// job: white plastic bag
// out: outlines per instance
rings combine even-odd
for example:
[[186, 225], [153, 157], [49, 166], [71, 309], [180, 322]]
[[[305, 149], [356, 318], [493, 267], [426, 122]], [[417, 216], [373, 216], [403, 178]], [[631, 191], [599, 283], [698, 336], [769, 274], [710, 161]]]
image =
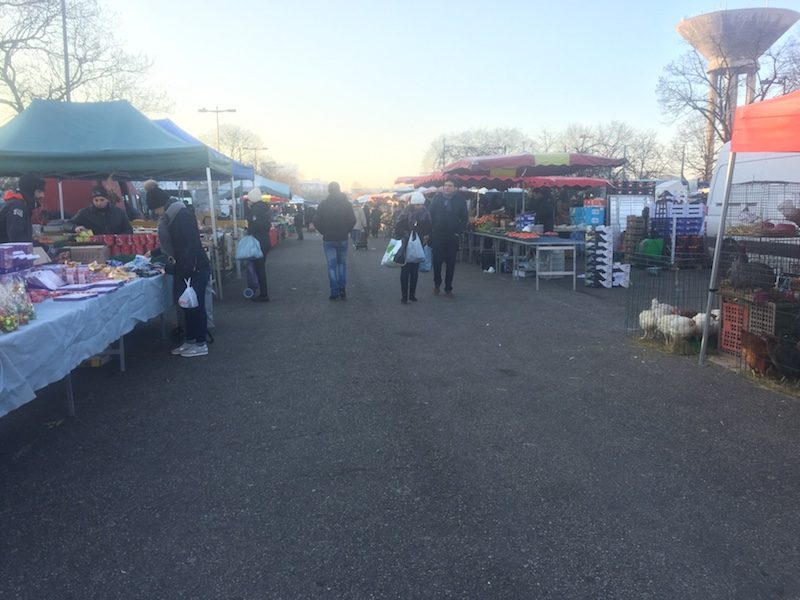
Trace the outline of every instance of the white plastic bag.
[[416, 232], [412, 231], [406, 246], [406, 263], [420, 263], [424, 262], [426, 258], [424, 248], [420, 239]]
[[180, 308], [189, 309], [198, 307], [199, 303], [196, 292], [191, 286], [191, 278], [185, 280], [186, 288], [179, 298], [178, 301]]
[[249, 260], [260, 259], [264, 256], [259, 242], [253, 235], [244, 235], [239, 241], [236, 250], [235, 258], [238, 260]]
[[392, 267], [402, 267], [403, 263], [395, 262], [395, 258], [398, 253], [402, 249], [403, 243], [401, 239], [390, 239], [388, 246], [381, 261], [381, 266]]

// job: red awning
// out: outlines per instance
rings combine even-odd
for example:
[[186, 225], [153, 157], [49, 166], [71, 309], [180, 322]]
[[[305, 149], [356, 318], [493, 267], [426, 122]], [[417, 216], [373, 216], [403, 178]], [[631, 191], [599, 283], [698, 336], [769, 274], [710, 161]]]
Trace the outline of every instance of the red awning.
[[572, 174], [588, 168], [597, 167], [604, 167], [611, 168], [621, 166], [627, 162], [625, 158], [611, 158], [578, 153], [553, 153], [533, 154], [526, 153], [521, 154], [471, 157], [464, 158], [448, 165], [443, 169], [443, 173], [476, 174], [500, 177], [550, 176], [559, 176]]
[[731, 152], [800, 152], [800, 90], [790, 94], [737, 108], [735, 116], [731, 140]]
[[560, 177], [556, 176], [548, 177], [491, 177], [479, 175], [446, 175], [442, 173], [435, 173], [427, 176], [420, 176], [412, 183], [416, 186], [442, 185], [445, 179], [452, 179], [458, 186], [494, 188], [500, 190], [516, 187], [528, 188], [577, 187], [583, 188], [592, 187], [606, 187], [611, 185], [609, 181], [601, 178], [579, 177]]

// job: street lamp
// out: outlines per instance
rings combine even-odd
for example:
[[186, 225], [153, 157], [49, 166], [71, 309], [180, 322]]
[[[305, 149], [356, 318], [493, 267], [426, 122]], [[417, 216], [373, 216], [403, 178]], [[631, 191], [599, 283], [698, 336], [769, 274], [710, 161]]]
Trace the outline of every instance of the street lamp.
[[225, 109], [219, 109], [218, 105], [213, 109], [208, 109], [204, 108], [198, 109], [198, 112], [203, 113], [214, 113], [216, 118], [216, 146], [218, 151], [220, 151], [220, 138], [219, 117], [219, 113], [225, 112], [228, 113], [233, 113], [237, 110], [233, 108]]
[[242, 150], [252, 150], [254, 153], [254, 170], [256, 170], [257, 172], [258, 166], [258, 162], [257, 157], [259, 149], [260, 150], [267, 150], [270, 148], [266, 147], [242, 147]]

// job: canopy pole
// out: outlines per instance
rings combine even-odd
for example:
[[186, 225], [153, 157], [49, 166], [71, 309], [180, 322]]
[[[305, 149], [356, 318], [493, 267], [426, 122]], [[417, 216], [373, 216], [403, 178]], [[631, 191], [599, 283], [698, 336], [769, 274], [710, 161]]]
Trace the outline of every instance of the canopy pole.
[[221, 268], [219, 262], [217, 231], [214, 200], [210, 166], [206, 167], [207, 181], [209, 196], [209, 205], [212, 229], [212, 253], [215, 265], [215, 276], [217, 287], [217, 292], [219, 300], [223, 300], [221, 276]]
[[60, 213], [61, 221], [65, 219], [64, 203], [63, 188], [63, 180], [59, 178], [58, 183], [59, 201]]
[[726, 170], [725, 191], [717, 234], [710, 278], [705, 320], [703, 326], [703, 332], [698, 365], [702, 366], [705, 360], [710, 328], [711, 312], [715, 295], [717, 291], [716, 285], [721, 255], [721, 251], [727, 216], [730, 195], [732, 187], [732, 179], [736, 157], [736, 152], [732, 151], [729, 156], [729, 162]]
[[[234, 178], [232, 174], [231, 179], [232, 218], [233, 220], [233, 238], [234, 248], [239, 238], [238, 231], [238, 220], [236, 207], [237, 203], [237, 199], [235, 193]], [[240, 261], [234, 260], [237, 280], [242, 278]]]

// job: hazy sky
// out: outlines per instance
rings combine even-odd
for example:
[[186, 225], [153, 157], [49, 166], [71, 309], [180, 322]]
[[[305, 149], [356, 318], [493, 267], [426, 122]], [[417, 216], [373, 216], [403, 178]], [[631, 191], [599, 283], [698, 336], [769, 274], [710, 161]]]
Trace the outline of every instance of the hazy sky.
[[168, 91], [176, 105], [169, 117], [195, 136], [215, 131], [214, 115], [197, 113], [200, 107], [237, 108], [236, 114], [221, 113], [219, 122], [239, 125], [259, 135], [273, 160], [296, 164], [303, 178], [336, 179], [347, 189], [355, 181], [372, 186], [391, 186], [396, 176], [419, 174], [424, 153], [436, 136], [476, 128], [517, 127], [532, 137], [544, 127], [557, 132], [571, 123], [594, 125], [618, 119], [640, 129], [668, 130], [656, 103], [655, 87], [662, 68], [689, 48], [674, 29], [681, 18], [717, 10], [765, 6], [800, 9], [800, 0], [667, 0], [660, 2], [624, 0], [472, 1], [250, 0], [204, 3], [181, 0], [99, 0], [118, 16], [112, 21], [114, 34], [128, 49], [150, 55], [155, 61], [150, 80]]

